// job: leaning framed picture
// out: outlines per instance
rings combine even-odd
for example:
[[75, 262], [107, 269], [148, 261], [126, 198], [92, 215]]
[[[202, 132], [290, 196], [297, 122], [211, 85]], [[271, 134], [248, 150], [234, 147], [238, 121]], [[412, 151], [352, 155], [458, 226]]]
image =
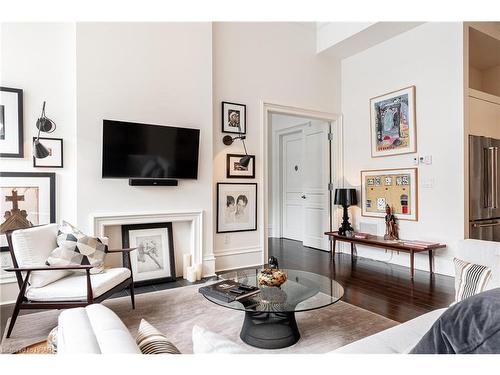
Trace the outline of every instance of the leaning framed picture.
[[229, 133], [246, 134], [246, 105], [228, 102], [222, 102], [222, 133]]
[[[125, 225], [122, 226], [122, 244], [124, 248], [138, 248], [130, 253], [131, 262], [134, 278], [134, 285], [140, 286], [175, 280], [175, 265], [172, 222], [160, 223]], [[128, 266], [126, 257], [123, 257], [124, 266]]]
[[[49, 152], [48, 156], [44, 158], [35, 158], [33, 155], [33, 167], [42, 168], [63, 168], [63, 139], [59, 138], [46, 138], [40, 137], [39, 139], [41, 144], [45, 146]], [[35, 141], [36, 137], [33, 137], [33, 142]]]
[[398, 219], [418, 221], [418, 172], [417, 168], [409, 168], [407, 169], [395, 169], [367, 170], [361, 171], [361, 196], [362, 216], [373, 217], [385, 217], [386, 213], [386, 207], [388, 204]]
[[253, 231], [257, 230], [257, 183], [217, 183], [217, 217], [216, 232], [221, 233], [234, 232]]
[[416, 152], [416, 120], [415, 97], [415, 86], [411, 86], [406, 88], [386, 94], [370, 99], [370, 108], [371, 148], [372, 157], [388, 156]]
[[248, 166], [241, 165], [240, 160], [247, 155], [239, 154], [227, 154], [226, 169], [226, 178], [255, 178], [255, 155], [250, 155], [250, 161]]
[[56, 222], [55, 173], [17, 172], [0, 172], [0, 211], [3, 217], [0, 221], [0, 247], [2, 251], [7, 251], [8, 247], [5, 235], [6, 231]]
[[0, 87], [0, 157], [20, 158], [24, 158], [23, 137], [23, 90], [19, 89], [4, 87]]

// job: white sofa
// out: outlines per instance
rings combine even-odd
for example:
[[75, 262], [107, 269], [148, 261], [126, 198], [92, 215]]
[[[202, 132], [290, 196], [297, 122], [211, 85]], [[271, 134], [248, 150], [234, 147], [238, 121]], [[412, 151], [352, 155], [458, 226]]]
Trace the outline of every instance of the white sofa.
[[[110, 309], [98, 304], [80, 308], [72, 309], [63, 311], [59, 317], [58, 350], [59, 354], [72, 353], [139, 353], [139, 350], [128, 330], [118, 317]], [[410, 351], [446, 309], [442, 308], [428, 313], [409, 321], [347, 345], [330, 353], [388, 354], [393, 353], [405, 353]], [[500, 243], [475, 240], [465, 240], [459, 242], [457, 257], [466, 261], [487, 266], [492, 269], [492, 278], [488, 284], [486, 289], [500, 288]]]

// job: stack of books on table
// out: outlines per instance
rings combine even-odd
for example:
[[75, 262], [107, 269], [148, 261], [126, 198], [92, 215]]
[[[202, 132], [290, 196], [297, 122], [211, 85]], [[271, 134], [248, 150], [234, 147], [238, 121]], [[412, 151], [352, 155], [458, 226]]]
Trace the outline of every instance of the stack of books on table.
[[405, 245], [410, 246], [415, 248], [424, 249], [431, 246], [440, 244], [437, 242], [430, 242], [414, 240], [404, 240], [403, 243]]
[[207, 286], [199, 288], [199, 292], [205, 296], [211, 297], [227, 303], [244, 299], [254, 295], [260, 292], [260, 290], [258, 287], [246, 285], [232, 280], [226, 280]]
[[356, 231], [353, 235], [354, 238], [363, 239], [367, 239], [370, 235], [367, 233], [357, 232]]

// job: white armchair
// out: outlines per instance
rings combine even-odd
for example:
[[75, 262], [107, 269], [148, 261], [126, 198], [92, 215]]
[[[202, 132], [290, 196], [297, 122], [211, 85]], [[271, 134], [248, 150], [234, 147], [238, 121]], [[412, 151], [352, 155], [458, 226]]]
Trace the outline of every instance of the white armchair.
[[51, 253], [57, 246], [57, 241], [58, 224], [49, 224], [32, 228], [16, 230], [6, 234], [13, 263], [13, 267], [5, 270], [15, 273], [20, 290], [10, 322], [6, 338], [10, 337], [20, 309], [62, 309], [86, 306], [90, 304], [103, 301], [113, 294], [126, 288], [130, 289], [132, 308], [135, 308], [133, 278], [130, 260], [130, 253], [133, 249], [108, 250], [106, 245], [106, 253], [124, 253], [127, 267], [106, 269], [98, 274], [90, 274], [91, 265], [62, 266], [46, 266], [45, 262]]

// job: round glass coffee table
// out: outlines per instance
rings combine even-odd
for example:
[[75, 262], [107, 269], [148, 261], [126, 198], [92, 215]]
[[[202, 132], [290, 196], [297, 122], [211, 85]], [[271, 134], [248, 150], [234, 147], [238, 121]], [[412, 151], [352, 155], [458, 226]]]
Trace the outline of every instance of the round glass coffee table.
[[290, 269], [280, 269], [288, 274], [287, 281], [279, 287], [270, 287], [258, 285], [257, 276], [260, 269], [247, 269], [224, 273], [218, 276], [219, 280], [233, 280], [247, 285], [260, 287], [260, 293], [239, 301], [225, 302], [204, 294], [206, 299], [218, 305], [228, 308], [245, 312], [245, 317], [240, 337], [244, 342], [252, 346], [265, 349], [278, 349], [293, 345], [301, 338], [295, 318], [295, 313], [317, 309], [328, 306], [340, 300], [344, 292], [343, 288], [340, 284], [328, 277], [313, 273]]

